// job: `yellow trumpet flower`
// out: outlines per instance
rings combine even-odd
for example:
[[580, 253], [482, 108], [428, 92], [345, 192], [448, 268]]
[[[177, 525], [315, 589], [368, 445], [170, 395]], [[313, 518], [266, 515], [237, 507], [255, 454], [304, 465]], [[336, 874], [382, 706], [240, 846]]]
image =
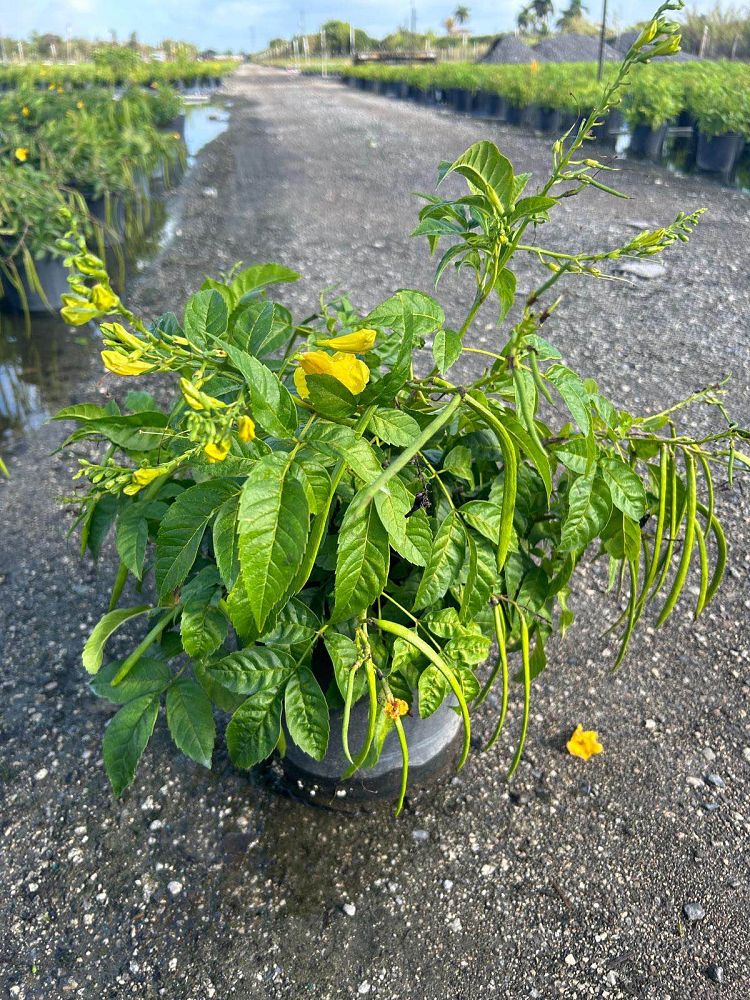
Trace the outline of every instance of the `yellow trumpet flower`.
[[256, 435], [255, 428], [255, 423], [251, 417], [247, 415], [241, 415], [238, 419], [237, 423], [239, 439], [243, 442], [249, 442], [255, 439]]
[[154, 365], [134, 359], [115, 351], [102, 351], [101, 355], [104, 366], [111, 372], [120, 376], [137, 376], [153, 370]]
[[15, 149], [15, 158], [20, 162], [26, 162], [28, 158], [28, 148], [24, 147], [19, 147]]
[[569, 753], [582, 759], [587, 760], [594, 755], [601, 753], [603, 750], [603, 746], [598, 740], [598, 735], [596, 731], [584, 731], [582, 725], [578, 725], [566, 745]]
[[119, 323], [113, 322], [111, 323], [102, 323], [100, 329], [106, 338], [113, 339], [125, 345], [135, 351], [142, 351], [146, 345], [144, 341], [128, 331]]
[[319, 346], [327, 347], [339, 351], [349, 353], [365, 353], [371, 350], [374, 345], [378, 332], [372, 329], [364, 328], [355, 332], [327, 339], [320, 340], [317, 342]]
[[323, 351], [313, 351], [298, 356], [299, 366], [294, 373], [294, 382], [300, 397], [304, 399], [310, 397], [305, 375], [325, 374], [334, 377], [355, 395], [361, 393], [369, 381], [370, 373], [366, 364], [352, 355], [344, 352], [337, 352], [331, 355]]
[[24, 105], [22, 108], [22, 113], [23, 117], [29, 117], [30, 113], [30, 111], [29, 107]]
[[92, 302], [100, 312], [107, 313], [111, 312], [117, 304], [119, 299], [112, 291], [101, 284], [97, 283], [92, 289], [91, 294], [91, 298]]
[[63, 321], [72, 326], [82, 326], [99, 315], [99, 311], [91, 303], [84, 299], [71, 295], [64, 295], [61, 297], [63, 304], [60, 314]]
[[210, 443], [204, 446], [204, 452], [211, 463], [217, 463], [223, 461], [229, 452], [231, 441], [228, 439], [223, 439], [219, 441]]

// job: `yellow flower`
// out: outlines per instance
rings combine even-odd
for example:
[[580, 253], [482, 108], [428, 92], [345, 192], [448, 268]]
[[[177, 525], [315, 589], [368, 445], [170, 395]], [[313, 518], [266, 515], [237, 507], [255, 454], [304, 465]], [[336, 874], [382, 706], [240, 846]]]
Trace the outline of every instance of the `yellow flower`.
[[61, 94], [64, 93], [64, 88], [61, 86], [59, 86], [55, 89], [57, 89], [57, 93]]
[[23, 163], [27, 161], [28, 155], [28, 148], [22, 147], [18, 147], [15, 151], [15, 156], [18, 161]]
[[30, 109], [26, 106], [24, 105], [22, 109], [22, 113], [23, 117], [29, 117], [30, 113]]
[[533, 74], [539, 73], [539, 63], [537, 60], [533, 60], [530, 64], [530, 69]]
[[76, 104], [77, 109], [81, 110], [85, 107], [84, 103], [82, 100], [78, 100]]
[[361, 393], [369, 381], [370, 373], [366, 364], [352, 355], [342, 352], [330, 355], [323, 351], [312, 351], [299, 356], [299, 366], [294, 373], [294, 383], [301, 398], [306, 398], [310, 395], [306, 382], [306, 375], [326, 374], [331, 376], [339, 381], [355, 395]]
[[136, 359], [132, 359], [115, 351], [102, 351], [101, 355], [105, 368], [116, 375], [125, 376], [137, 376], [153, 370], [153, 365]]
[[63, 321], [72, 326], [80, 326], [85, 324], [94, 318], [98, 315], [98, 310], [90, 303], [86, 300], [72, 295], [64, 295], [61, 297], [63, 304], [60, 314]]
[[48, 86], [48, 91], [54, 91], [55, 89], [55, 85], [54, 83], [50, 83]]
[[377, 331], [370, 329], [364, 328], [352, 333], [318, 341], [318, 345], [349, 353], [365, 353], [371, 350], [375, 342], [377, 335]]
[[106, 338], [113, 339], [122, 343], [133, 350], [138, 351], [143, 350], [146, 345], [144, 341], [128, 331], [119, 323], [113, 322], [111, 323], [102, 323], [100, 329]]
[[587, 760], [594, 755], [601, 753], [603, 749], [602, 745], [598, 740], [598, 735], [596, 731], [584, 731], [582, 725], [578, 725], [567, 743], [567, 749], [569, 753], [582, 759]]
[[386, 716], [394, 721], [407, 713], [409, 709], [408, 705], [403, 699], [397, 698], [392, 698], [385, 701], [384, 710]]
[[211, 463], [215, 463], [223, 461], [226, 457], [230, 448], [230, 439], [223, 439], [218, 442], [214, 442], [207, 444], [204, 448], [204, 452]]
[[253, 441], [256, 435], [255, 430], [255, 424], [252, 418], [247, 415], [241, 415], [238, 419], [237, 423], [239, 439], [243, 442], [248, 442]]
[[111, 312], [118, 302], [118, 298], [112, 291], [101, 284], [97, 283], [92, 289], [91, 294], [91, 298], [92, 302], [100, 312], [107, 313]]
[[180, 378], [180, 385], [185, 402], [193, 409], [198, 411], [224, 408], [227, 404], [220, 400], [203, 393], [195, 384], [184, 378]]

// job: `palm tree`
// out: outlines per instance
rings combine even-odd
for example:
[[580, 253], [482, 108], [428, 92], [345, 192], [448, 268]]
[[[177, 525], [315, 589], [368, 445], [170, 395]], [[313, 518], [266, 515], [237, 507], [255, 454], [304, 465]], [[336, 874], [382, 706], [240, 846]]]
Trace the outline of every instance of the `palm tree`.
[[522, 33], [528, 31], [531, 25], [532, 18], [528, 8], [524, 6], [518, 14], [516, 19], [518, 28]]
[[541, 22], [544, 30], [548, 29], [548, 22], [550, 17], [553, 12], [553, 5], [552, 0], [532, 0], [530, 7], [537, 20]]
[[456, 26], [455, 21], [453, 17], [448, 16], [443, 23], [445, 28], [448, 35], [453, 35], [455, 31]]
[[562, 12], [556, 23], [558, 28], [563, 29], [573, 22], [583, 17], [587, 9], [581, 0], [570, 0], [568, 8]]
[[462, 26], [469, 20], [470, 14], [469, 8], [463, 5], [458, 5], [455, 10], [453, 16], [458, 25]]

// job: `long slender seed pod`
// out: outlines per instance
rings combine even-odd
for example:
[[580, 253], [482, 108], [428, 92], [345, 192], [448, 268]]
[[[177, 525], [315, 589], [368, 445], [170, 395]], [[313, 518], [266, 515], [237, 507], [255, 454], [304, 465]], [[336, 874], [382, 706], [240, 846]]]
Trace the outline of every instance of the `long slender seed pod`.
[[395, 718], [395, 726], [398, 737], [401, 750], [403, 763], [399, 796], [394, 816], [398, 817], [402, 810], [406, 793], [408, 780], [409, 756], [408, 745], [402, 723], [400, 718]]
[[707, 459], [703, 452], [699, 450], [698, 455], [706, 485], [708, 502], [707, 507], [708, 512], [706, 516], [707, 522], [707, 530], [709, 529], [714, 516], [715, 508], [715, 497], [714, 486], [709, 464]]
[[350, 753], [348, 738], [351, 708], [353, 703], [354, 684], [355, 682], [357, 669], [361, 665], [358, 661], [350, 669], [347, 679], [347, 685], [342, 722], [342, 744], [345, 755], [350, 764], [355, 764]]
[[683, 588], [688, 574], [695, 538], [697, 499], [697, 490], [695, 464], [692, 454], [685, 449], [683, 452], [686, 470], [687, 504], [686, 527], [681, 558], [671, 589], [657, 621], [657, 627], [663, 624], [672, 612]]
[[369, 753], [374, 738], [377, 718], [377, 695], [375, 670], [372, 662], [369, 658], [365, 664], [368, 684], [369, 702], [368, 728], [364, 743], [359, 753], [345, 773], [344, 777], [348, 778], [363, 765]]
[[613, 670], [617, 670], [625, 656], [631, 637], [639, 616], [639, 603], [637, 598], [638, 592], [638, 564], [636, 560], [627, 560], [630, 579], [630, 595], [628, 605], [628, 618], [617, 657], [614, 664]]
[[503, 570], [511, 542], [516, 501], [517, 487], [518, 462], [513, 441], [499, 418], [483, 405], [470, 396], [465, 396], [465, 402], [476, 411], [496, 433], [503, 457], [504, 467], [504, 484], [499, 536], [497, 552], [497, 571]]
[[660, 449], [659, 482], [659, 506], [652, 558], [643, 585], [640, 602], [644, 604], [656, 578], [666, 522], [666, 503], [670, 466], [669, 452], [665, 444]]
[[[724, 532], [718, 518], [714, 515], [709, 524], [713, 532], [717, 547], [717, 560], [711, 580], [708, 586], [704, 603], [704, 607], [710, 603], [718, 590], [725, 572], [727, 563], [727, 544]], [[698, 503], [698, 511], [707, 518], [708, 510], [702, 503]]]
[[464, 725], [464, 741], [461, 755], [458, 765], [458, 770], [463, 766], [469, 754], [471, 729], [467, 703], [460, 685], [454, 673], [438, 653], [415, 633], [398, 623], [383, 619], [374, 619], [373, 624], [380, 629], [402, 638], [424, 654], [445, 678], [458, 702]]
[[538, 390], [550, 404], [553, 404], [553, 398], [551, 393], [547, 386], [539, 368], [537, 356], [535, 350], [530, 350], [528, 356], [529, 364]]
[[671, 463], [670, 478], [670, 513], [669, 536], [666, 549], [663, 557], [660, 562], [660, 572], [657, 580], [653, 587], [652, 598], [660, 591], [664, 584], [670, 568], [675, 547], [678, 530], [684, 515], [684, 503], [680, 505], [680, 509], [677, 508], [677, 486], [678, 478], [676, 462], [676, 456], [674, 456]]
[[528, 628], [524, 614], [519, 610], [519, 616], [521, 632], [521, 644], [524, 690], [524, 700], [521, 730], [517, 747], [507, 775], [508, 780], [512, 777], [520, 762], [527, 735], [529, 719], [531, 680]]
[[494, 608], [496, 632], [500, 654], [496, 667], [485, 689], [480, 695], [480, 701], [486, 696], [500, 668], [502, 669], [502, 699], [500, 715], [492, 735], [484, 748], [485, 752], [491, 749], [502, 731], [507, 715], [509, 688], [509, 675], [506, 636], [506, 628], [503, 613], [499, 605]]
[[[694, 615], [694, 620], [698, 618], [704, 608], [707, 594], [709, 578], [707, 548], [704, 533], [699, 523], [696, 523], [695, 533], [699, 551], [700, 567], [700, 587]], [[705, 529], [708, 531], [708, 524]]]

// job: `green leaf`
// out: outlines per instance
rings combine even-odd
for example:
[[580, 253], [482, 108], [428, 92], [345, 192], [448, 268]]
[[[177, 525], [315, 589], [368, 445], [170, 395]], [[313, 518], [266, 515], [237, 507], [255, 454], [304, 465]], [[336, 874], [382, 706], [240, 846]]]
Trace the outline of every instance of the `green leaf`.
[[117, 797], [133, 782], [138, 764], [152, 734], [158, 713], [159, 703], [159, 695], [148, 694], [138, 697], [124, 705], [109, 722], [105, 730], [103, 741], [103, 753], [105, 768], [114, 792]]
[[228, 322], [228, 312], [227, 307], [221, 294], [214, 289], [201, 291], [193, 295], [186, 304], [183, 325], [185, 337], [192, 342], [199, 346], [205, 346], [211, 341], [223, 336], [227, 328]]
[[616, 457], [612, 457], [602, 463], [601, 472], [610, 492], [613, 504], [626, 515], [637, 521], [644, 516], [647, 506], [647, 500], [644, 487], [640, 478], [627, 463]]
[[469, 501], [460, 508], [460, 512], [465, 521], [485, 538], [497, 545], [499, 538], [501, 523], [502, 509], [499, 504], [489, 501], [477, 500], [479, 501]]
[[113, 687], [111, 682], [122, 666], [124, 661], [116, 660], [105, 664], [91, 680], [90, 685], [95, 694], [115, 704], [124, 704], [144, 695], [159, 694], [169, 686], [173, 677], [168, 665], [164, 660], [153, 657], [143, 656], [134, 666], [120, 683]]
[[467, 532], [467, 542], [471, 543], [474, 553], [461, 602], [461, 612], [463, 620], [470, 621], [488, 606], [489, 600], [492, 594], [497, 588], [498, 577], [496, 547], [483, 537], [472, 537], [471, 532]]
[[436, 332], [433, 342], [432, 351], [435, 364], [441, 374], [445, 373], [458, 359], [462, 353], [463, 347], [461, 338], [457, 332], [452, 330], [443, 328]]
[[240, 301], [244, 296], [257, 292], [261, 289], [274, 284], [294, 282], [300, 279], [301, 275], [286, 266], [275, 263], [267, 263], [250, 266], [239, 273], [230, 284], [230, 288]]
[[472, 456], [471, 452], [465, 445], [456, 445], [445, 457], [443, 461], [443, 469], [456, 477], [466, 481], [472, 490], [474, 486], [474, 480]]
[[382, 407], [378, 407], [372, 415], [368, 427], [368, 431], [385, 443], [401, 447], [408, 447], [418, 436], [420, 432], [420, 426], [414, 418], [401, 410]]
[[406, 313], [411, 314], [412, 336], [416, 339], [421, 339], [437, 331], [444, 325], [445, 317], [442, 307], [430, 295], [410, 289], [402, 289], [375, 308], [363, 321], [365, 326], [387, 328], [402, 336], [406, 333]]
[[432, 605], [442, 597], [450, 585], [457, 580], [464, 557], [465, 543], [464, 529], [459, 514], [455, 511], [451, 511], [441, 524], [435, 537], [431, 554], [423, 574], [415, 597], [414, 606], [415, 610]]
[[328, 425], [323, 427], [311, 429], [307, 439], [309, 443], [324, 452], [330, 450], [333, 455], [346, 461], [357, 478], [368, 484], [378, 477], [383, 470], [371, 444], [362, 438], [357, 436], [350, 427]]
[[347, 509], [340, 528], [338, 538], [335, 584], [335, 605], [331, 620], [339, 621], [352, 617], [368, 608], [382, 592], [387, 581], [390, 555], [388, 534], [379, 517], [376, 507], [372, 502], [361, 506], [358, 493]]
[[232, 588], [239, 572], [239, 542], [237, 528], [239, 509], [239, 496], [237, 493], [226, 500], [219, 509], [213, 525], [213, 547], [217, 568], [228, 591]]
[[226, 500], [237, 492], [237, 486], [229, 480], [216, 479], [200, 483], [190, 487], [179, 495], [164, 516], [157, 534], [155, 576], [159, 596], [163, 599], [183, 583], [194, 563], [206, 528], [209, 522]]
[[[342, 698], [346, 697], [348, 679], [351, 668], [358, 661], [359, 657], [356, 645], [352, 639], [339, 632], [328, 629], [323, 636], [325, 646], [333, 664], [336, 683]], [[367, 685], [365, 670], [360, 666], [355, 677], [353, 698], [355, 702], [364, 695]]]
[[180, 626], [183, 646], [186, 653], [193, 658], [199, 659], [213, 653], [225, 640], [227, 636], [227, 619], [221, 610], [214, 605], [203, 602], [191, 602], [182, 611]]
[[316, 514], [323, 510], [327, 504], [331, 488], [331, 479], [325, 467], [314, 457], [306, 456], [302, 459], [298, 453], [296, 460], [291, 468], [303, 486], [311, 513]]
[[147, 411], [139, 413], [107, 417], [87, 421], [82, 431], [77, 432], [76, 438], [99, 434], [115, 445], [127, 451], [150, 451], [163, 444], [168, 421], [167, 416], [159, 411]]
[[104, 543], [107, 537], [121, 505], [120, 498], [107, 494], [102, 497], [89, 508], [82, 522], [80, 539], [81, 555], [83, 555], [87, 547], [95, 560], [99, 558]]
[[193, 680], [180, 678], [169, 688], [166, 698], [166, 710], [168, 727], [176, 746], [191, 759], [207, 768], [211, 769], [211, 761], [216, 734], [214, 718], [211, 703], [202, 688]]
[[500, 153], [496, 145], [488, 140], [483, 140], [474, 144], [452, 163], [447, 172], [457, 172], [464, 176], [472, 186], [488, 196], [497, 208], [506, 211], [510, 208], [514, 195], [513, 182], [513, 170], [510, 161]]
[[273, 630], [264, 633], [263, 642], [276, 647], [281, 646], [288, 647], [301, 645], [308, 646], [317, 638], [317, 634], [321, 629], [321, 622], [315, 613], [299, 598], [294, 597], [280, 610]]
[[269, 757], [279, 741], [282, 699], [282, 694], [270, 688], [263, 688], [245, 700], [235, 712], [226, 728], [226, 742], [230, 757], [237, 767], [248, 769]]
[[221, 346], [226, 350], [230, 360], [243, 376], [248, 386], [253, 417], [269, 435], [283, 439], [290, 437], [296, 430], [298, 422], [296, 405], [292, 396], [276, 375], [260, 361], [249, 354], [225, 343]]
[[574, 480], [568, 493], [568, 512], [562, 525], [560, 547], [562, 551], [580, 551], [588, 543], [589, 525], [588, 517], [590, 509], [593, 481], [590, 477], [582, 476]]
[[546, 212], [557, 204], [557, 199], [553, 197], [540, 195], [536, 195], [520, 199], [516, 204], [512, 214], [513, 221]]
[[231, 654], [219, 660], [205, 664], [205, 674], [226, 690], [237, 694], [251, 695], [264, 690], [270, 690], [275, 693], [281, 690], [296, 666], [296, 661], [288, 651], [275, 647], [256, 645]]
[[248, 599], [259, 630], [263, 628], [272, 609], [284, 595], [295, 577], [304, 556], [309, 530], [309, 508], [303, 487], [291, 470], [290, 457], [282, 453], [273, 453], [261, 459], [247, 477], [241, 493], [238, 523], [241, 573]]
[[105, 418], [111, 415], [106, 408], [95, 404], [83, 403], [69, 406], [62, 409], [57, 412], [52, 416], [51, 420], [71, 420], [84, 423]]
[[585, 438], [575, 438], [555, 447], [554, 454], [566, 468], [579, 475], [586, 475], [591, 469], [592, 463], [590, 449]]
[[374, 500], [380, 520], [387, 531], [392, 548], [414, 565], [422, 566], [426, 565], [432, 543], [432, 537], [428, 519], [424, 511], [420, 510], [407, 517], [414, 501], [399, 477], [394, 477], [383, 491], [376, 494]]
[[305, 380], [309, 395], [309, 401], [318, 413], [331, 419], [339, 419], [347, 417], [354, 412], [357, 407], [357, 399], [347, 387], [332, 375], [323, 374], [319, 375], [307, 375]]
[[449, 691], [449, 685], [443, 674], [435, 666], [430, 664], [420, 674], [418, 683], [419, 705], [419, 714], [422, 719], [427, 718], [439, 708]]
[[580, 376], [567, 367], [554, 364], [547, 369], [546, 376], [555, 387], [561, 396], [581, 431], [585, 434], [589, 433], [590, 426], [589, 395]]
[[307, 754], [317, 760], [323, 760], [327, 750], [329, 737], [329, 714], [325, 696], [311, 670], [303, 666], [289, 678], [285, 691], [285, 714], [286, 724], [293, 741]]
[[500, 303], [498, 322], [502, 323], [514, 304], [516, 291], [516, 275], [505, 267], [498, 275], [495, 285], [495, 289]]
[[148, 538], [148, 523], [143, 510], [147, 505], [140, 503], [135, 503], [127, 506], [119, 514], [116, 527], [116, 545], [119, 557], [129, 571], [139, 580], [142, 576]]
[[147, 604], [135, 607], [114, 610], [105, 614], [94, 628], [84, 646], [82, 657], [83, 664], [87, 672], [91, 674], [97, 673], [102, 663], [105, 644], [111, 635], [122, 625], [127, 621], [152, 609]]

